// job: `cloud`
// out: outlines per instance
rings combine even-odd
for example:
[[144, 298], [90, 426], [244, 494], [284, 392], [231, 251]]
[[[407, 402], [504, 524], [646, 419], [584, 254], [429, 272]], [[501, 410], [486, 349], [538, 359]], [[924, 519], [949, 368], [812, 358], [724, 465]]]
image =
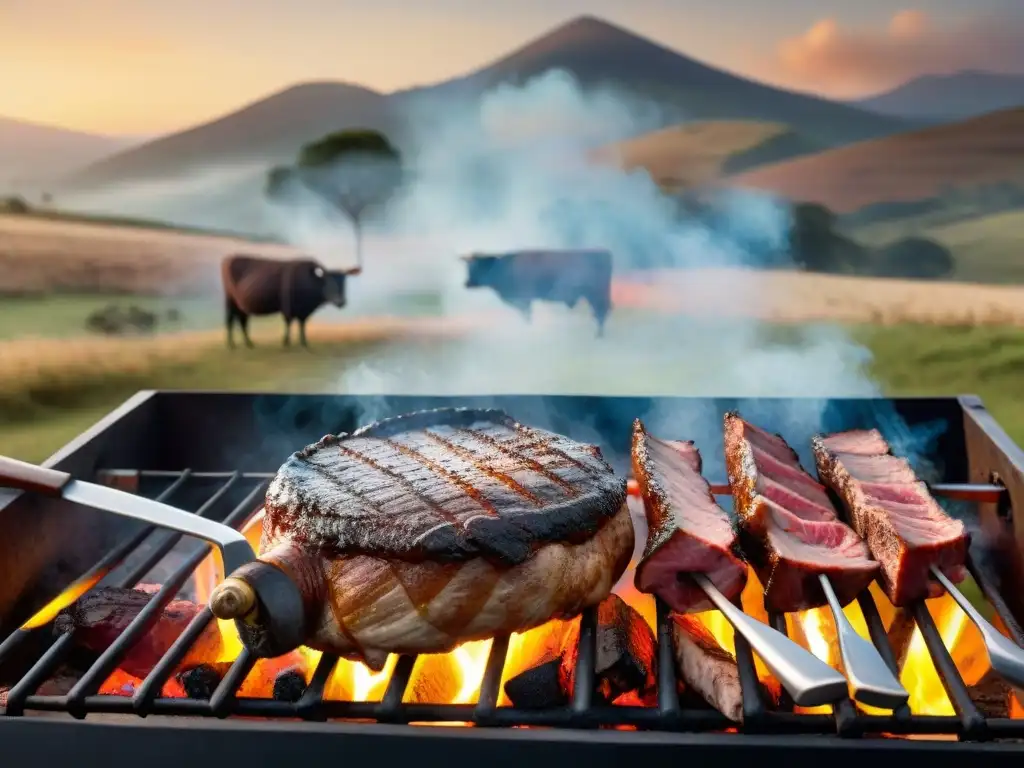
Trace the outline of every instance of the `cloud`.
[[818, 91], [839, 97], [858, 96], [893, 87], [918, 75], [972, 69], [1002, 72], [1024, 72], [1024, 16], [992, 17], [942, 25], [923, 11], [907, 9], [897, 12], [883, 29], [859, 29], [842, 26], [834, 19], [821, 19], [800, 36], [781, 41], [776, 51], [776, 68], [782, 81], [794, 87]]

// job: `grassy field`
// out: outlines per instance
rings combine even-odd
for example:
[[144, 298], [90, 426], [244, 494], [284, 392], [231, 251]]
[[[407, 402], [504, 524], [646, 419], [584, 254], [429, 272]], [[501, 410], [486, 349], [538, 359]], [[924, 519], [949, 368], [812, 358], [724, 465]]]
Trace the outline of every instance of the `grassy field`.
[[56, 221], [37, 217], [0, 214], [0, 294], [65, 292], [94, 293], [98, 292], [164, 295], [216, 289], [219, 284], [219, 262], [225, 255], [242, 252], [275, 257], [293, 257], [297, 252], [294, 247], [271, 243], [258, 243], [229, 237], [206, 234], [186, 234], [171, 230], [158, 230], [62, 220]]
[[459, 329], [454, 326], [441, 327], [419, 319], [414, 323], [376, 318], [371, 322], [353, 322], [342, 325], [309, 326], [310, 349], [282, 348], [279, 328], [253, 327], [254, 349], [226, 350], [222, 331], [174, 333], [153, 338], [83, 338], [78, 340], [26, 338], [0, 343], [0, 453], [37, 461], [44, 458], [132, 394], [148, 388], [302, 391], [323, 390], [351, 364], [357, 364], [376, 348], [389, 343], [440, 338]]
[[853, 229], [848, 234], [867, 245], [880, 245], [911, 235], [918, 235], [934, 239], [950, 248], [956, 260], [955, 279], [982, 282], [1009, 283], [1024, 283], [1024, 210], [985, 215], [956, 222], [933, 224], [927, 216], [861, 226]]
[[[197, 388], [302, 391], [334, 391], [344, 371], [371, 358], [376, 350], [400, 340], [420, 345], [460, 333], [460, 328], [450, 325], [377, 321], [310, 328], [311, 351], [281, 348], [277, 331], [269, 328], [255, 332], [257, 349], [226, 352], [220, 332], [183, 333], [155, 339], [83, 340], [79, 342], [27, 340], [3, 342], [0, 352], [8, 363], [0, 372], [0, 453], [39, 462], [133, 393], [146, 388]], [[1024, 329], [992, 327], [941, 327], [919, 324], [880, 326], [851, 325], [851, 333], [873, 352], [872, 374], [890, 395], [931, 395], [978, 394], [1019, 445], [1024, 445], [1024, 401], [1020, 397], [1024, 375]], [[671, 391], [672, 382], [665, 381], [665, 391]]]
[[58, 223], [90, 224], [95, 225], [120, 227], [167, 233], [229, 238], [236, 240], [242, 238], [271, 243], [280, 243], [275, 239], [255, 237], [251, 234], [189, 227], [153, 220], [111, 215], [93, 214], [37, 208], [33, 208], [27, 213], [17, 215], [44, 221]]

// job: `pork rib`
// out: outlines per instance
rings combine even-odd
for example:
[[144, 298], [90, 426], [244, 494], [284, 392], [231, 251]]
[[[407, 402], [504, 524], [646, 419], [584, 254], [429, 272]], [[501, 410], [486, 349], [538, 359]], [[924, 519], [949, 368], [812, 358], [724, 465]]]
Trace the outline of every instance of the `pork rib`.
[[596, 448], [557, 434], [521, 425], [501, 411], [448, 408], [409, 414], [372, 424], [349, 435], [330, 436], [294, 454], [281, 468], [268, 490], [259, 559], [291, 575], [303, 596], [307, 622], [305, 645], [381, 667], [389, 653], [445, 653], [464, 641], [529, 629], [555, 618], [570, 618], [604, 599], [627, 566], [634, 542], [624, 480], [617, 477]]
[[684, 574], [704, 573], [729, 600], [739, 595], [746, 583], [747, 566], [734, 552], [736, 537], [730, 518], [715, 500], [708, 483], [702, 476], [702, 459], [693, 442], [673, 442], [661, 440], [648, 434], [638, 418], [634, 423], [631, 453], [634, 471], [643, 501], [648, 530], [646, 547], [636, 569], [635, 584], [639, 591], [658, 595], [675, 611], [681, 613], [706, 611], [714, 607], [693, 580], [679, 578]]
[[743, 535], [743, 545], [765, 589], [765, 604], [772, 611], [789, 612], [825, 605], [827, 601], [820, 585], [819, 575], [827, 575], [841, 604], [846, 605], [875, 578], [880, 565], [871, 558], [867, 545], [850, 527], [839, 521], [825, 489], [804, 471], [796, 454], [781, 436], [768, 433], [745, 421], [736, 412], [725, 415], [725, 452], [728, 477]]
[[872, 554], [881, 565], [881, 580], [889, 600], [896, 606], [903, 606], [912, 601], [941, 594], [942, 588], [930, 575], [930, 566], [938, 566], [954, 583], [963, 580], [969, 539], [963, 523], [950, 517], [935, 500], [905, 459], [892, 455], [888, 444], [876, 429], [851, 431], [815, 437], [812, 442], [819, 477], [841, 497], [852, 527], [866, 540]]

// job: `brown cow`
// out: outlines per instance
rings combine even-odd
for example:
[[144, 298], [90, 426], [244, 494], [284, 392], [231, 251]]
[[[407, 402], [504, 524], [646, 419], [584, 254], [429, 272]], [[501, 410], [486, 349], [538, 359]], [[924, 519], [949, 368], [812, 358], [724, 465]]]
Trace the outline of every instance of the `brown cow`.
[[611, 309], [612, 254], [605, 250], [538, 251], [519, 251], [502, 254], [474, 254], [463, 257], [468, 263], [467, 288], [488, 287], [493, 289], [504, 302], [519, 310], [529, 321], [533, 300], [543, 300], [562, 303], [571, 308], [582, 299], [587, 299], [597, 321], [599, 336], [603, 336], [604, 326]]
[[357, 268], [344, 271], [328, 271], [314, 259], [277, 260], [238, 254], [224, 258], [221, 267], [222, 280], [225, 296], [227, 339], [228, 347], [234, 348], [233, 326], [238, 321], [247, 347], [253, 345], [248, 333], [248, 317], [281, 313], [285, 321], [284, 346], [290, 345], [290, 329], [293, 321], [298, 321], [300, 344], [307, 347], [305, 328], [306, 320], [325, 302], [342, 308], [346, 302], [345, 282], [347, 277], [358, 274], [361, 270]]

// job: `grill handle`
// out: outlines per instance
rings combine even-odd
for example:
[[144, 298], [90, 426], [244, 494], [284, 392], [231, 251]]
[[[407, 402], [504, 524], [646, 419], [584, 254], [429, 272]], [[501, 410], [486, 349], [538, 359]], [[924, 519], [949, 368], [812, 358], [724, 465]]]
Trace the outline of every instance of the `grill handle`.
[[0, 456], [0, 486], [65, 500], [77, 504], [101, 510], [201, 539], [219, 547], [226, 571], [235, 570], [255, 559], [255, 553], [244, 536], [229, 526], [203, 518], [164, 503], [108, 487], [75, 479], [68, 473], [27, 463], [16, 459]]
[[308, 601], [295, 580], [277, 565], [261, 560], [255, 560], [237, 569], [214, 589], [210, 596], [209, 607], [216, 618], [223, 620], [233, 620], [244, 645], [257, 657], [273, 658], [294, 650], [305, 642], [309, 623]]
[[733, 626], [735, 631], [746, 639], [752, 648], [791, 696], [796, 705], [808, 707], [819, 706], [836, 702], [848, 696], [847, 678], [784, 635], [765, 624], [749, 617], [729, 601], [703, 573], [691, 575], [712, 602]]

